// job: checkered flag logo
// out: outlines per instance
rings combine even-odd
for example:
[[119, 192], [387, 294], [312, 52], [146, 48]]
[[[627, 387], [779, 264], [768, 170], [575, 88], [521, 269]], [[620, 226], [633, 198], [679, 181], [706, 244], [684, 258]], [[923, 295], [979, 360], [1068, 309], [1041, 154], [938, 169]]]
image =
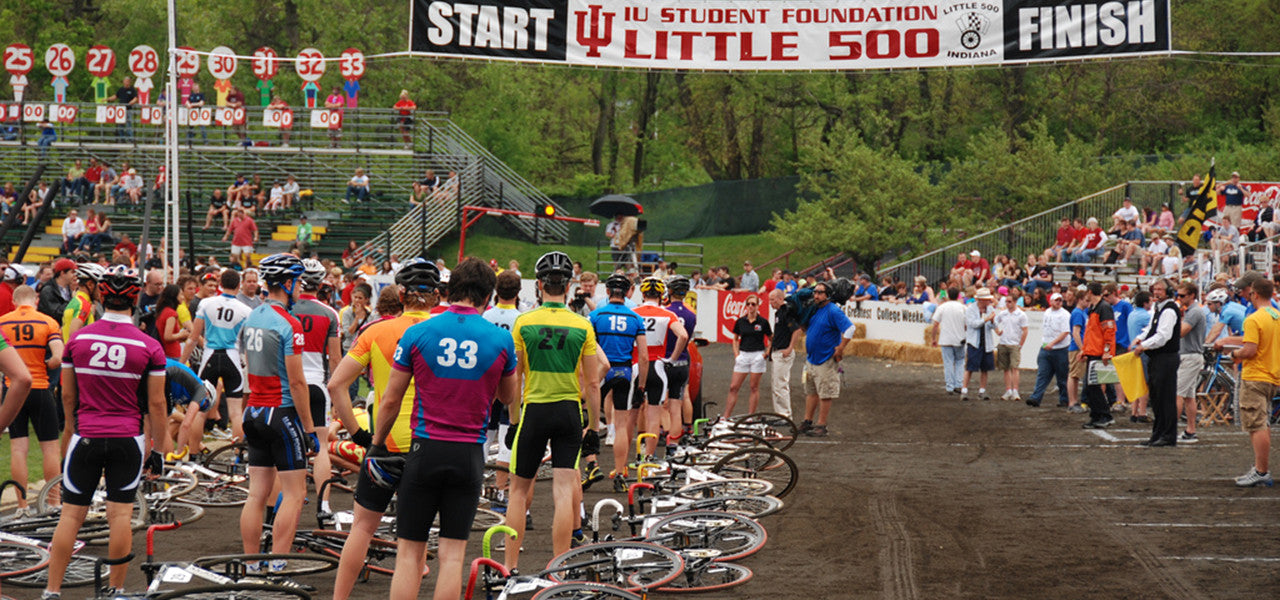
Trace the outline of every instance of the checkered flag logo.
[[956, 23], [961, 33], [961, 42], [964, 47], [971, 50], [979, 46], [981, 42], [982, 35], [985, 34], [990, 25], [990, 20], [986, 17], [976, 12], [971, 11], [963, 15], [957, 19]]

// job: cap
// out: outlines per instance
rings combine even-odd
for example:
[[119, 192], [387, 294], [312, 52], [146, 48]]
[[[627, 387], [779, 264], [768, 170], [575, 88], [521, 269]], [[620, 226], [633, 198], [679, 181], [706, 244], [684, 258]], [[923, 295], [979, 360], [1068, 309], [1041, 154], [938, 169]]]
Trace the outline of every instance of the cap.
[[981, 255], [980, 251], [976, 249], [975, 249], [970, 252], [970, 255], [976, 257], [980, 257]]
[[977, 290], [974, 297], [977, 300], [992, 300], [995, 298], [992, 294], [989, 289], [984, 287]]
[[56, 274], [70, 270], [76, 270], [77, 266], [75, 262], [68, 258], [62, 258], [53, 263], [53, 272]]
[[997, 293], [1003, 296], [1009, 294], [1009, 290], [1007, 286], [999, 286], [997, 289]]
[[1057, 300], [1063, 300], [1063, 295], [1059, 293], [1055, 293], [1050, 296], [1050, 301]]
[[1122, 291], [1126, 292], [1130, 290], [1130, 286], [1126, 284], [1127, 285], [1121, 285], [1119, 289]]
[[1238, 290], [1242, 290], [1251, 287], [1255, 282], [1264, 278], [1262, 274], [1256, 271], [1250, 270], [1243, 274], [1233, 283], [1233, 287]]
[[1233, 171], [1231, 174], [1232, 177], [1239, 177], [1240, 175], [1238, 171]]
[[1098, 223], [1098, 219], [1094, 217], [1091, 217], [1087, 219], [1086, 223], [1089, 224], [1096, 224]]
[[1078, 293], [1079, 292], [1087, 292], [1088, 290], [1088, 286], [1084, 284], [1080, 284], [1077, 288]]

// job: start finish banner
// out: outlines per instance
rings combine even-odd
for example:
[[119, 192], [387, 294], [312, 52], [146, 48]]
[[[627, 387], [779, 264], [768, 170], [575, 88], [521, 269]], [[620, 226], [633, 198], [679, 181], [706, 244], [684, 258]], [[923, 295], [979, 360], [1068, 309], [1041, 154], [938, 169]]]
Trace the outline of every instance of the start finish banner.
[[933, 2], [904, 0], [649, 0], [412, 0], [411, 51], [422, 55], [495, 59], [602, 67], [727, 70], [841, 70], [946, 67], [1162, 54], [1170, 50], [1169, 0], [950, 0]]

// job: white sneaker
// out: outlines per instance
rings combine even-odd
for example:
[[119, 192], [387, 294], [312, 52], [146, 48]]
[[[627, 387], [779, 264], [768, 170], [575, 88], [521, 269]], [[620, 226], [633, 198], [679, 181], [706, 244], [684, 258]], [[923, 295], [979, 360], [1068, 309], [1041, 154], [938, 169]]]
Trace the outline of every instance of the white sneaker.
[[608, 446], [613, 446], [615, 441], [615, 433], [614, 429], [611, 424], [608, 428], [604, 444]]
[[1011, 400], [1012, 392], [1013, 391], [1007, 389], [1001, 397], [1001, 400]]
[[1250, 471], [1244, 475], [1235, 479], [1236, 486], [1241, 487], [1251, 487], [1260, 486], [1271, 487], [1274, 482], [1271, 474], [1262, 474], [1257, 471], [1255, 467], [1251, 467]]

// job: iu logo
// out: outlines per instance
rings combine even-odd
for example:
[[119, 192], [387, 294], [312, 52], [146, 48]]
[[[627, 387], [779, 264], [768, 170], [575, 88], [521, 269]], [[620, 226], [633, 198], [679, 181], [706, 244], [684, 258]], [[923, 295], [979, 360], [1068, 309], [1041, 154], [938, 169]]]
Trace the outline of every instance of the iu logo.
[[577, 18], [577, 40], [579, 44], [588, 47], [586, 57], [601, 57], [600, 47], [607, 46], [611, 43], [612, 35], [612, 22], [616, 13], [611, 12], [603, 13], [604, 20], [602, 25], [600, 20], [602, 8], [600, 5], [590, 5], [590, 33], [585, 31], [588, 13], [584, 11], [574, 11]]

